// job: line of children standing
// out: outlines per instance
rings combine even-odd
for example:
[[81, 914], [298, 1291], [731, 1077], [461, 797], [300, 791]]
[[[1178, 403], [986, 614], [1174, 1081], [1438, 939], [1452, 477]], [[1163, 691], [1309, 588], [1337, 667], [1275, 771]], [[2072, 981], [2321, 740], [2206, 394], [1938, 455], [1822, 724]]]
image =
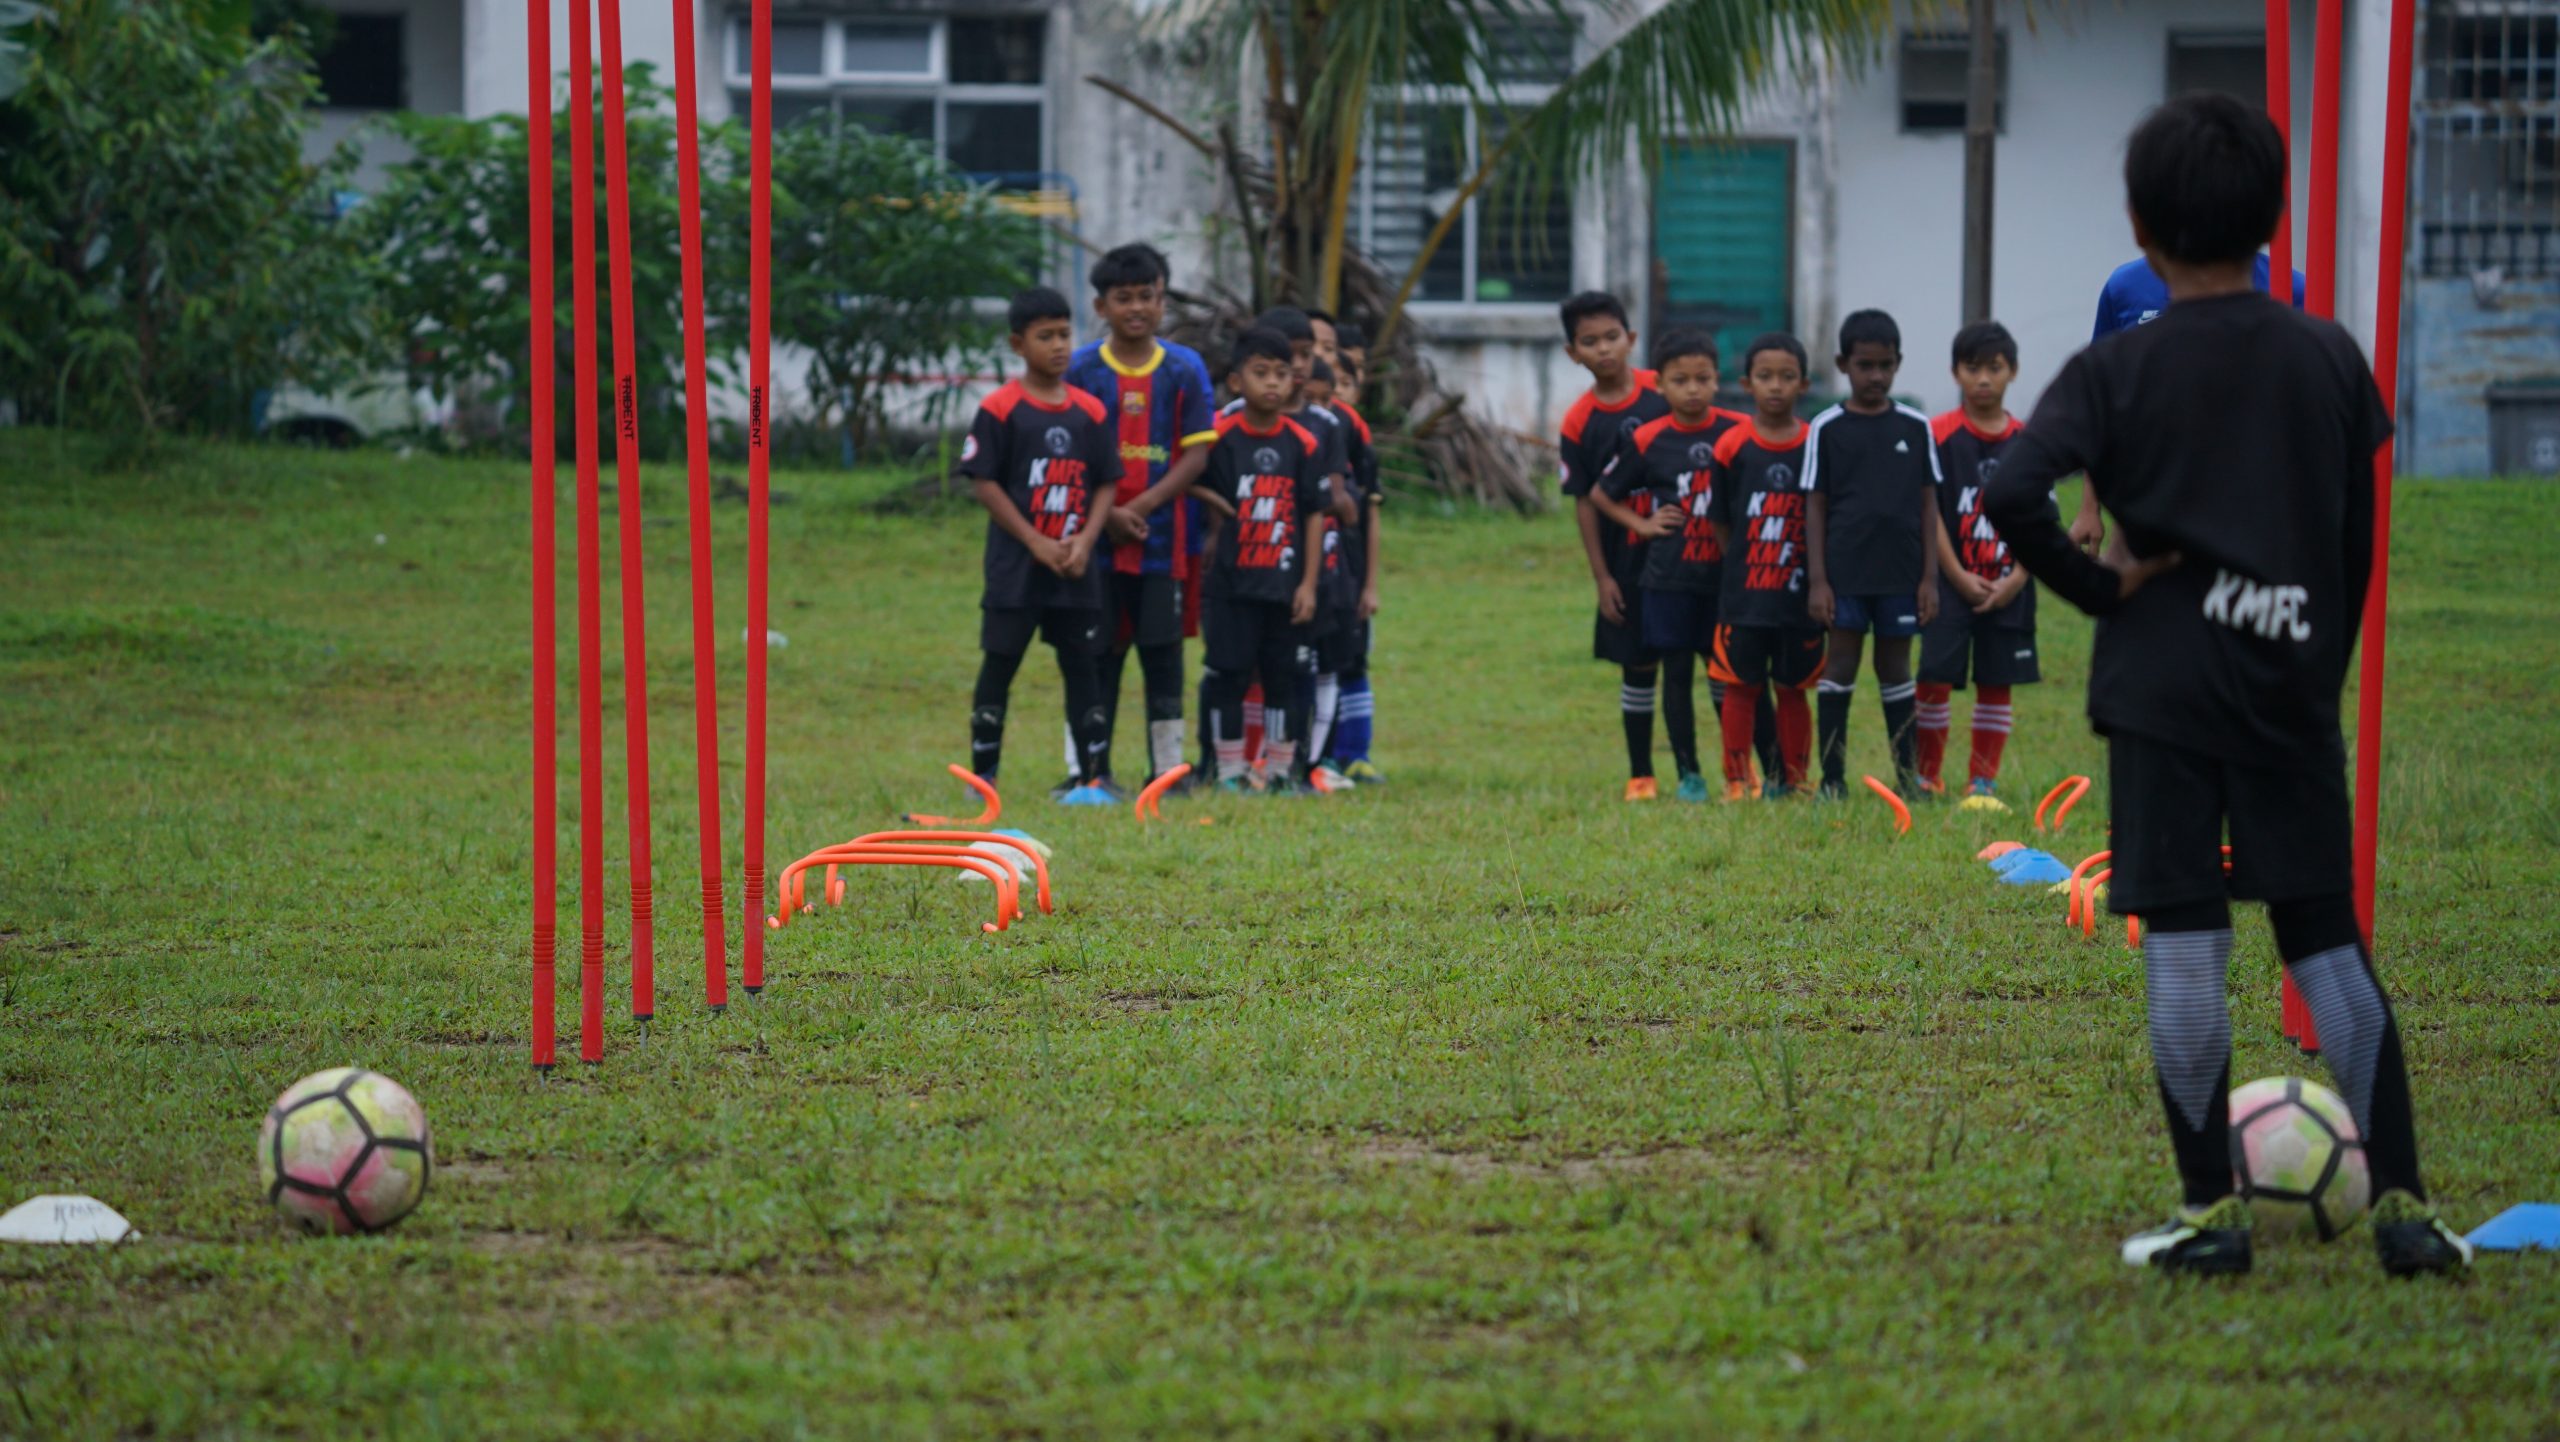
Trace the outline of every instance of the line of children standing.
[[[1803, 345], [1780, 331], [1755, 338], [1740, 359], [1748, 415], [1714, 407], [1720, 363], [1712, 338], [1686, 329], [1662, 337], [1647, 369], [1634, 365], [1636, 336], [1616, 298], [1595, 291], [1570, 298], [1561, 309], [1568, 352], [1594, 383], [1566, 414], [1559, 441], [1563, 490], [1573, 498], [1597, 597], [1593, 654], [1621, 667], [1620, 710], [1630, 772], [1626, 800], [1653, 800], [1652, 735], [1657, 694], [1684, 801], [1709, 799], [1696, 750], [1691, 656], [1704, 657], [1722, 741], [1725, 801], [1792, 795], [1845, 796], [1847, 722], [1866, 633], [1876, 634], [1875, 668], [1898, 785], [1909, 796], [1938, 795], [1953, 690], [1978, 684], [1968, 791], [1991, 797], [2010, 723], [2012, 687], [2036, 681], [2032, 588], [1980, 515], [1980, 493], [2018, 427], [2004, 405], [2016, 368], [2016, 343], [1994, 322], [1966, 328], [1953, 356], [1966, 403], [1935, 420], [1890, 398], [1902, 357], [1898, 327], [1881, 311], [1859, 311], [1843, 321], [1835, 364], [1849, 382], [1849, 396], [1806, 422], [1795, 414], [1812, 377]], [[1912, 638], [1922, 637], [1921, 675], [1912, 675]], [[1822, 780], [1809, 781], [1817, 729]], [[1805, 698], [1818, 689], [1820, 726]]]
[[[1113, 741], [1128, 653], [1138, 652], [1146, 711], [1149, 780], [1179, 765], [1184, 751], [1182, 639], [1206, 634], [1200, 701], [1207, 756], [1181, 789], [1233, 780], [1232, 789], [1332, 792], [1385, 779], [1369, 756], [1373, 703], [1367, 671], [1371, 619], [1379, 608], [1378, 471], [1369, 429], [1353, 403], [1365, 365], [1365, 338], [1320, 314], [1274, 310], [1236, 340], [1225, 367], [1233, 402], [1218, 414], [1206, 364], [1197, 353], [1160, 337], [1169, 267], [1153, 247], [1129, 244], [1105, 254], [1090, 273], [1104, 336], [1077, 349], [1066, 299], [1043, 287], [1022, 292], [1009, 311], [1010, 344], [1023, 372], [980, 406], [958, 468], [989, 513], [981, 626], [982, 667], [971, 711], [973, 769], [996, 780], [1011, 682], [1035, 634], [1052, 645], [1066, 690], [1068, 776], [1050, 794], [1066, 805], [1112, 805], [1125, 798], [1113, 777]], [[1297, 616], [1301, 580], [1314, 600]]]

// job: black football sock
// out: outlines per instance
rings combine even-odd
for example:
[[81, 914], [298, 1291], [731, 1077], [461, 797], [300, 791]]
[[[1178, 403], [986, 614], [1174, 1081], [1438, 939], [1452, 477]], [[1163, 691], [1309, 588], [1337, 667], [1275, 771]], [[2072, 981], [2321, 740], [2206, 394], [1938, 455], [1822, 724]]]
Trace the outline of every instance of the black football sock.
[[2347, 894], [2312, 901], [2271, 904], [2268, 910], [2287, 969], [2310, 1009], [2324, 1056], [2362, 1136], [2375, 1193], [2397, 1188], [2423, 1198], [2406, 1070], [2394, 1013], [2374, 974]]
[[1653, 777], [1652, 754], [1653, 725], [1656, 702], [1657, 674], [1655, 666], [1630, 666], [1622, 668], [1621, 704], [1622, 720], [1631, 778], [1644, 779]]
[[1854, 682], [1836, 682], [1826, 678], [1818, 682], [1816, 702], [1817, 747], [1823, 781], [1826, 787], [1845, 784], [1845, 751], [1850, 705], [1854, 695]]
[[1094, 654], [1077, 647], [1063, 646], [1055, 648], [1063, 683], [1066, 714], [1082, 757], [1078, 777], [1089, 784], [1105, 776], [1109, 747], [1104, 708], [1099, 693]]
[[[1199, 774], [1210, 777], [1220, 776], [1215, 728], [1211, 726], [1210, 719], [1216, 712], [1221, 691], [1220, 673], [1206, 663], [1205, 658], [1198, 686], [1198, 713], [1203, 719], [1203, 750]], [[1235, 729], [1224, 734], [1232, 736], [1241, 745], [1241, 692], [1238, 697], [1239, 711], [1233, 723]]]
[[2227, 906], [2217, 900], [2153, 914], [2143, 942], [2150, 1044], [2186, 1204], [2205, 1207], [2234, 1191], [2228, 1110], [2230, 1029], [2227, 995], [2227, 970], [2232, 941]]
[[992, 783], [998, 775], [1009, 690], [1022, 659], [1019, 654], [1006, 656], [986, 652], [973, 694], [970, 728], [973, 773]]
[[1093, 658], [1093, 668], [1097, 682], [1096, 699], [1101, 708], [1101, 750], [1099, 760], [1100, 770], [1092, 774], [1097, 778], [1111, 775], [1112, 750], [1128, 653], [1126, 648], [1107, 648], [1104, 652]]
[[1879, 688], [1883, 715], [1899, 784], [1908, 790], [1916, 773], [1916, 683], [1908, 679], [1897, 682], [1881, 684]]
[[1181, 763], [1185, 743], [1182, 686], [1182, 646], [1178, 641], [1138, 647], [1148, 726], [1149, 777], [1160, 775]]
[[1666, 736], [1675, 764], [1675, 775], [1683, 777], [1699, 773], [1696, 736], [1693, 658], [1684, 652], [1664, 656], [1661, 665], [1661, 713]]
[[1221, 781], [1243, 779], [1247, 773], [1243, 737], [1244, 695], [1246, 689], [1243, 678], [1214, 670], [1204, 670], [1202, 678], [1204, 737], [1210, 757], [1207, 773]]
[[[1285, 710], [1287, 739], [1292, 742], [1312, 735], [1316, 680], [1316, 652], [1314, 646], [1300, 646], [1296, 652], [1296, 681]], [[1302, 761], [1312, 764], [1312, 755], [1300, 758], [1293, 747], [1290, 754], [1293, 764]], [[1270, 744], [1266, 734], [1266, 747]]]

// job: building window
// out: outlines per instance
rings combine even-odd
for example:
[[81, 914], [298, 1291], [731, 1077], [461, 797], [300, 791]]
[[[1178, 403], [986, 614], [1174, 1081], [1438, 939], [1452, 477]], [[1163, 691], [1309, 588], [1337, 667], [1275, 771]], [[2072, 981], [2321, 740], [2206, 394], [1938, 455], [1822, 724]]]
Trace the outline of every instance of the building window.
[[[1966, 35], [1935, 32], [1912, 32], [1902, 35], [1899, 58], [1900, 123], [1903, 131], [1914, 133], [1962, 133], [1965, 127], [1970, 44]], [[1994, 126], [2004, 133], [2009, 61], [2006, 31], [1995, 32], [1994, 63], [1995, 69]]]
[[2217, 93], [2231, 96], [2253, 106], [2263, 106], [2265, 98], [2265, 46], [2263, 30], [2217, 32], [2173, 32], [2168, 39], [2165, 93], [2170, 98], [2191, 93]]
[[[1463, 88], [1419, 77], [1373, 111], [1355, 193], [1354, 237], [1393, 284], [1410, 268], [1424, 241], [1489, 154], [1499, 150], [1508, 122], [1507, 110], [1472, 107]], [[1419, 300], [1464, 303], [1551, 303], [1572, 293], [1572, 185], [1563, 179], [1540, 185], [1498, 174], [1478, 189], [1424, 269], [1414, 295]], [[1575, 32], [1549, 16], [1522, 20], [1498, 39], [1485, 59], [1484, 81], [1494, 99], [1513, 113], [1536, 104], [1573, 70]]]
[[2415, 104], [2410, 209], [2422, 274], [2456, 276], [2495, 270], [2513, 278], [2560, 276], [2560, 0], [2428, 0], [2423, 28], [2423, 69]]
[[[774, 113], [777, 126], [824, 115], [925, 142], [956, 169], [987, 183], [1030, 189], [1046, 170], [1045, 16], [918, 18], [871, 17], [774, 23]], [[727, 81], [736, 111], [743, 116], [750, 104], [750, 39], [745, 15], [732, 15], [727, 38]]]
[[331, 15], [333, 33], [325, 49], [315, 59], [320, 92], [315, 104], [323, 108], [339, 110], [396, 110], [406, 108], [405, 17], [401, 14], [340, 14]]

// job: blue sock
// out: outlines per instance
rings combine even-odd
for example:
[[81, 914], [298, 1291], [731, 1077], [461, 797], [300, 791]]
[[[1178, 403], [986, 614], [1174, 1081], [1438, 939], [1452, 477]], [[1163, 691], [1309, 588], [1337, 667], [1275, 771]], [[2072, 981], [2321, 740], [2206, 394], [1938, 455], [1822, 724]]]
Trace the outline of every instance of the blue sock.
[[1345, 764], [1369, 759], [1374, 711], [1374, 701], [1369, 678], [1364, 674], [1342, 680], [1330, 749], [1335, 760]]

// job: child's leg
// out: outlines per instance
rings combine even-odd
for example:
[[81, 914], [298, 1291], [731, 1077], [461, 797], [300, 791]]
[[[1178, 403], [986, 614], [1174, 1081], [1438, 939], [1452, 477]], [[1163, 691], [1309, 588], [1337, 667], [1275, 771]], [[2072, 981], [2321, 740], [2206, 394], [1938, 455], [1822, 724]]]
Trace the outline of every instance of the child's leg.
[[2150, 911], [2143, 940], [2150, 1043], [2186, 1204], [2200, 1209], [2234, 1192], [2228, 1108], [2230, 1032], [2226, 971], [2233, 940], [2227, 902], [2216, 898]]
[[1063, 683], [1066, 714], [1081, 752], [1075, 774], [1085, 783], [1097, 782], [1105, 774], [1101, 767], [1106, 763], [1109, 744], [1105, 710], [1096, 673], [1097, 657], [1086, 645], [1073, 642], [1052, 642]]
[[1907, 636], [1890, 638], [1880, 635], [1875, 640], [1875, 663], [1883, 714], [1899, 782], [1907, 791], [1915, 774], [1914, 738], [1915, 685], [1911, 671], [1912, 639]]
[[2006, 741], [2011, 731], [2013, 716], [2010, 687], [1982, 685], [1977, 688], [1971, 723], [1970, 778], [1979, 781], [1996, 781]]
[[[1096, 679], [1096, 699], [1102, 710], [1100, 737], [1099, 770], [1088, 773], [1093, 780], [1111, 775], [1111, 753], [1129, 648], [1106, 638], [1105, 649], [1092, 660]], [[1114, 624], [1106, 619], [1106, 626]]]
[[1781, 775], [1780, 727], [1769, 687], [1763, 685], [1752, 688], [1754, 704], [1754, 752], [1764, 780]]
[[1751, 703], [1757, 688], [1738, 683], [1723, 685], [1718, 708], [1722, 740], [1723, 772], [1728, 783], [1748, 783], [1757, 741], [1756, 707]]
[[1336, 726], [1341, 690], [1341, 680], [1338, 673], [1319, 670], [1314, 677], [1311, 723], [1307, 735], [1306, 753], [1311, 762], [1330, 759], [1331, 753], [1328, 749]]
[[1285, 782], [1292, 775], [1297, 749], [1292, 723], [1299, 713], [1299, 692], [1301, 688], [1301, 652], [1283, 615], [1271, 621], [1260, 652], [1263, 726], [1262, 769], [1275, 782]]
[[1247, 763], [1258, 770], [1262, 768], [1268, 724], [1271, 718], [1269, 695], [1263, 683], [1268, 677], [1258, 671], [1253, 674], [1244, 694], [1243, 739]]
[[1318, 669], [1317, 647], [1312, 641], [1298, 645], [1295, 651], [1295, 687], [1287, 709], [1287, 733], [1293, 744], [1312, 736], [1315, 686]]
[[[1216, 711], [1216, 698], [1223, 693], [1221, 674], [1204, 653], [1203, 667], [1198, 685], [1198, 712], [1202, 716], [1204, 748], [1201, 774], [1212, 776], [1221, 775], [1216, 753], [1216, 729], [1210, 722]], [[1239, 715], [1234, 730], [1228, 733], [1241, 745], [1241, 721]], [[1241, 705], [1241, 690], [1237, 698]]]
[[2373, 972], [2348, 894], [2342, 891], [2328, 898], [2269, 904], [2268, 912], [2280, 955], [2311, 1010], [2325, 1058], [2363, 1137], [2375, 1195], [2398, 1188], [2423, 1199], [2408, 1082], [2395, 1015]]
[[1659, 663], [1662, 686], [1660, 704], [1665, 731], [1675, 764], [1675, 775], [1683, 777], [1698, 773], [1692, 656], [1684, 650], [1675, 649], [1665, 653]]
[[1622, 723], [1631, 777], [1640, 779], [1653, 777], [1652, 753], [1653, 727], [1657, 693], [1657, 666], [1651, 662], [1639, 665], [1622, 666], [1621, 703]]
[[1148, 727], [1150, 777], [1161, 775], [1181, 763], [1185, 744], [1182, 687], [1182, 645], [1178, 638], [1173, 641], [1138, 647]]
[[[1915, 769], [1923, 785], [1933, 790], [1940, 788], [1944, 753], [1951, 725], [1951, 705], [1952, 687], [1946, 684], [1922, 681], [1916, 684], [1914, 717]], [[1978, 699], [1974, 714], [1976, 767], [1981, 748], [1982, 702]]]
[[1204, 713], [1208, 721], [1206, 729], [1214, 758], [1215, 774], [1220, 781], [1245, 778], [1248, 768], [1244, 748], [1245, 687], [1240, 674], [1210, 669], [1203, 674]]
[[1791, 790], [1799, 790], [1808, 785], [1813, 734], [1813, 715], [1803, 687], [1779, 687], [1774, 710], [1778, 752], [1785, 784]]
[[970, 727], [973, 772], [992, 784], [998, 776], [1009, 690], [1022, 658], [1021, 651], [1005, 654], [985, 652], [973, 694]]
[[1355, 648], [1349, 664], [1341, 674], [1336, 725], [1331, 747], [1333, 757], [1345, 765], [1369, 759], [1374, 701], [1367, 669], [1366, 648]]
[[1823, 784], [1826, 791], [1845, 785], [1845, 751], [1849, 712], [1865, 637], [1863, 632], [1835, 628], [1830, 632], [1824, 668], [1817, 689], [1819, 751]]

